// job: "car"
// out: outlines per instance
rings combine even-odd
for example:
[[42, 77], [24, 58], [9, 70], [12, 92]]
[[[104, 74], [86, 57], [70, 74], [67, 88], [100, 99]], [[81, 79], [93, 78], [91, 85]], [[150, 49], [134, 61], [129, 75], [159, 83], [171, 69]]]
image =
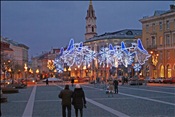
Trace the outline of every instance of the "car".
[[42, 81], [45, 82], [46, 82], [46, 79], [48, 79], [49, 82], [63, 82], [63, 80], [59, 78], [47, 78]]
[[172, 78], [170, 83], [175, 83], [175, 77]]
[[153, 82], [156, 83], [163, 83], [164, 78], [160, 77], [161, 78], [155, 78]]
[[165, 78], [164, 80], [163, 78], [163, 83], [171, 83], [171, 78]]
[[82, 79], [86, 82], [89, 82], [90, 81], [90, 77], [87, 76]]
[[153, 83], [155, 79], [153, 78], [149, 78], [148, 81], [149, 83]]
[[132, 79], [131, 77], [128, 83], [130, 85], [143, 85], [144, 81], [144, 79], [142, 78], [137, 78], [133, 77]]

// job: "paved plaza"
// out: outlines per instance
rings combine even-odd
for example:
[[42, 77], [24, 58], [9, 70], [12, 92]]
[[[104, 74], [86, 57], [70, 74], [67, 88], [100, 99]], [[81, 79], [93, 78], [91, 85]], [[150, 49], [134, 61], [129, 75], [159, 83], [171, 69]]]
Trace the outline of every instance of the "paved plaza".
[[[81, 84], [85, 92], [87, 103], [87, 108], [84, 109], [84, 117], [175, 117], [175, 85], [165, 85], [161, 84], [155, 85], [151, 84], [139, 86], [119, 85], [119, 94], [115, 94], [109, 97], [105, 92], [105, 85]], [[44, 84], [39, 84], [28, 87], [24, 89], [19, 89], [19, 93], [11, 94], [5, 94], [8, 98], [8, 103], [1, 103], [2, 117], [62, 117], [61, 101], [58, 97], [59, 92], [61, 91], [65, 84], [61, 83], [53, 83], [48, 86]], [[72, 105], [72, 117], [75, 117], [75, 113]], [[75, 88], [70, 85], [70, 87], [72, 90]]]

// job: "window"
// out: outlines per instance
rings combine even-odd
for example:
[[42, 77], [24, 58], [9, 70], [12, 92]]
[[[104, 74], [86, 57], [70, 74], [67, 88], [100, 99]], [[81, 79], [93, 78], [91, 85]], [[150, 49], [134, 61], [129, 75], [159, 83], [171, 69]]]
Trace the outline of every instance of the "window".
[[168, 35], [166, 35], [166, 45], [170, 45], [171, 41], [170, 43], [170, 36]]
[[165, 76], [164, 73], [164, 66], [162, 64], [160, 67], [160, 77], [164, 77]]
[[146, 42], [147, 49], [149, 46], [149, 39], [147, 37]]
[[155, 29], [155, 23], [153, 23], [152, 26], [152, 30], [154, 33]]
[[156, 46], [156, 41], [154, 36], [152, 36], [152, 45], [153, 47]]
[[164, 44], [163, 43], [163, 37], [161, 35], [159, 39], [160, 41], [160, 45]]
[[168, 74], [168, 78], [170, 78], [172, 76], [171, 71], [170, 65], [167, 65]]
[[92, 32], [94, 32], [94, 27], [92, 27]]
[[169, 29], [170, 27], [170, 23], [168, 19], [166, 22], [166, 28]]
[[149, 25], [146, 25], [146, 32], [150, 31], [149, 30]]
[[159, 27], [161, 31], [162, 29], [162, 22], [159, 22]]
[[128, 31], [127, 33], [126, 31], [126, 35], [133, 35], [132, 31]]

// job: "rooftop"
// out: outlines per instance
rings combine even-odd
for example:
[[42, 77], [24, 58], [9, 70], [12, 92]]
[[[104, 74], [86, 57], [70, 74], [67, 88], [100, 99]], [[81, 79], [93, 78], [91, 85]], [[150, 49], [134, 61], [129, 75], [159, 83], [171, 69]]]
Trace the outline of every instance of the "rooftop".
[[110, 39], [135, 39], [136, 36], [141, 36], [142, 34], [142, 30], [134, 29], [126, 29], [122, 30], [114, 32], [107, 32], [103, 34], [94, 36], [94, 37], [87, 40], [84, 42], [89, 42], [97, 40]]

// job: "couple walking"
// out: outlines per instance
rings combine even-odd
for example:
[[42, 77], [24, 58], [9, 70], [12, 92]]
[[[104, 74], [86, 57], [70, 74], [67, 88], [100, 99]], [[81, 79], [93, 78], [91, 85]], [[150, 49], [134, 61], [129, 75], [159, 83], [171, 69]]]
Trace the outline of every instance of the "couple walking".
[[71, 117], [71, 103], [74, 106], [75, 112], [76, 117], [78, 117], [78, 109], [80, 112], [80, 116], [83, 117], [83, 107], [86, 108], [86, 104], [85, 95], [83, 90], [79, 84], [76, 84], [74, 91], [73, 91], [69, 89], [69, 85], [65, 85], [65, 88], [60, 92], [58, 96], [62, 99], [62, 116], [65, 117], [66, 117], [66, 108], [68, 112], [68, 117]]

